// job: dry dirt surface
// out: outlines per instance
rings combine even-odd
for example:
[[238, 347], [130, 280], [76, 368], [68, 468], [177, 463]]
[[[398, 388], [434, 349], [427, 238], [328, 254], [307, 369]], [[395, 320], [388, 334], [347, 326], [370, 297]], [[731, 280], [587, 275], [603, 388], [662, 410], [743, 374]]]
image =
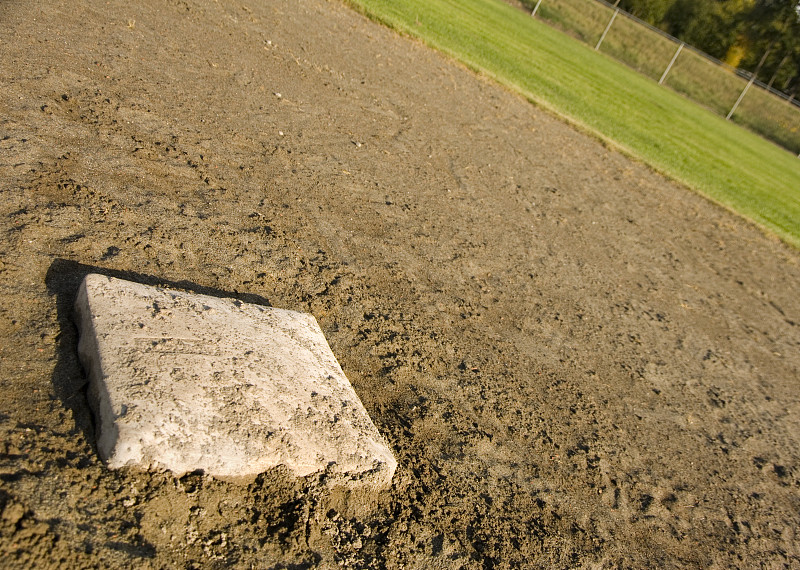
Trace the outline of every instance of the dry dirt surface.
[[[90, 2], [5, 0], [0, 3], [0, 498], [0, 566], [11, 568], [211, 568], [796, 568], [800, 567], [800, 253], [414, 41], [376, 25], [335, 0], [159, 0]], [[390, 491], [356, 497], [328, 487], [322, 476], [295, 481], [278, 468], [246, 487], [194, 475], [107, 470], [97, 456], [70, 307], [79, 281], [88, 271], [314, 313], [348, 377], [400, 463]]]

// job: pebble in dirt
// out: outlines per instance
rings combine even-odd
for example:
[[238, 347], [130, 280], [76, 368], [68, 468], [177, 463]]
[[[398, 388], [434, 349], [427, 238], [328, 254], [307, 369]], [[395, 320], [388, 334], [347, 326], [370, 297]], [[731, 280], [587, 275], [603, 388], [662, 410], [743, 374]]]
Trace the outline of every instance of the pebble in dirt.
[[98, 451], [110, 469], [126, 466], [170, 470], [177, 476], [200, 470], [216, 478], [246, 482], [281, 464], [298, 477], [325, 471], [332, 481], [355, 487], [388, 488], [397, 463], [344, 374], [313, 315], [246, 303], [240, 301], [163, 289], [91, 273], [84, 279], [76, 299], [76, 318], [80, 331], [79, 354], [89, 375], [89, 400], [96, 417]]

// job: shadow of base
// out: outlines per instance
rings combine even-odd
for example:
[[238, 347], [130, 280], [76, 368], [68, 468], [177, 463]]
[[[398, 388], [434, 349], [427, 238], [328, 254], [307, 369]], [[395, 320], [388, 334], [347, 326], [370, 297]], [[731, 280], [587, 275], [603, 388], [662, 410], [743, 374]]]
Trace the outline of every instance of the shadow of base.
[[48, 269], [45, 280], [49, 294], [56, 296], [57, 316], [60, 332], [56, 349], [57, 361], [51, 379], [55, 394], [72, 413], [78, 429], [82, 431], [87, 441], [95, 443], [95, 435], [93, 418], [88, 405], [86, 394], [88, 378], [78, 358], [78, 330], [75, 324], [73, 307], [79, 286], [86, 275], [94, 273], [148, 285], [224, 298], [233, 298], [249, 303], [267, 306], [271, 306], [269, 300], [259, 295], [235, 291], [231, 292], [199, 284], [188, 280], [174, 281], [133, 271], [108, 269], [59, 258], [54, 260]]

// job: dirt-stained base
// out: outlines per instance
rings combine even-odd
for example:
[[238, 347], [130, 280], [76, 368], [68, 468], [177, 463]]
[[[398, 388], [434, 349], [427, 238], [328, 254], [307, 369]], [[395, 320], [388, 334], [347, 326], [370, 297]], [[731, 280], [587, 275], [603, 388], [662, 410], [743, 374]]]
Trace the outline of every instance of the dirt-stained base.
[[[640, 567], [800, 567], [800, 294], [800, 254], [748, 224], [413, 41], [399, 37], [333, 0], [166, 0], [28, 3], [12, 0], [0, 3], [0, 511], [0, 550], [3, 567], [268, 568], [347, 567], [394, 568]], [[203, 477], [107, 470], [97, 458], [70, 308], [80, 278], [91, 271], [314, 313], [358, 395], [400, 462], [392, 487], [378, 496], [348, 497], [316, 480], [295, 481], [279, 469], [244, 487]]]

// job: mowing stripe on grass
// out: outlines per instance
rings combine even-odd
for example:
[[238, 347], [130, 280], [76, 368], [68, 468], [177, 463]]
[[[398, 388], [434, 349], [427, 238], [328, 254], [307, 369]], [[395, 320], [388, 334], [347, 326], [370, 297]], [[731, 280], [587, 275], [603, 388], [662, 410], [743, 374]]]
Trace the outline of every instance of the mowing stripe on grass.
[[538, 104], [561, 115], [598, 136], [619, 146], [622, 150], [766, 228], [795, 246], [800, 248], [800, 160], [789, 152], [718, 116], [573, 39], [532, 18], [527, 14], [497, 0], [348, 0], [367, 15], [403, 33], [415, 36], [476, 70], [483, 72]]

